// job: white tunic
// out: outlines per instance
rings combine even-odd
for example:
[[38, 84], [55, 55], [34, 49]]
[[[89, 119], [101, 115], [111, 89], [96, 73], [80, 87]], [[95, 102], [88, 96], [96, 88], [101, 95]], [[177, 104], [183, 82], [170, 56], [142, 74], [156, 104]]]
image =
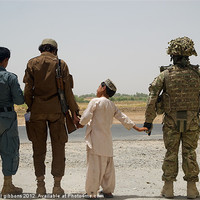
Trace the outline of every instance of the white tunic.
[[80, 124], [83, 125], [87, 125], [85, 138], [88, 148], [90, 148], [93, 153], [97, 155], [104, 156], [112, 157], [113, 155], [112, 137], [111, 128], [113, 121], [113, 117], [114, 117], [121, 122], [123, 126], [129, 130], [136, 124], [131, 120], [123, 113], [117, 108], [113, 102], [108, 99], [104, 97], [99, 97], [101, 98], [95, 98], [90, 101], [87, 108], [86, 109], [83, 113], [80, 120]]

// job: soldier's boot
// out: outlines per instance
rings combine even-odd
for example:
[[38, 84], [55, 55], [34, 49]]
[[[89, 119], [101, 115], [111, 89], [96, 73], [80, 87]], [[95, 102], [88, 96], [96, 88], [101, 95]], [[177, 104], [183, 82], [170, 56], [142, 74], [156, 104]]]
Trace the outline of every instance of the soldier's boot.
[[190, 199], [194, 199], [198, 197], [199, 195], [199, 193], [196, 186], [196, 182], [194, 182], [188, 181], [187, 184], [187, 198]]
[[45, 195], [46, 193], [45, 182], [44, 181], [45, 177], [43, 176], [38, 177], [36, 178], [37, 182], [36, 196], [37, 195]]
[[16, 187], [13, 185], [12, 180], [12, 176], [4, 176], [4, 182], [3, 187], [1, 193], [2, 195], [6, 195], [10, 194], [17, 195], [22, 194], [23, 191], [22, 188]]
[[173, 181], [165, 181], [163, 188], [161, 192], [161, 195], [166, 198], [173, 198], [174, 196], [173, 185]]
[[54, 177], [54, 185], [52, 193], [55, 195], [61, 195], [59, 196], [64, 195], [64, 190], [62, 189], [60, 184], [61, 182], [62, 177]]

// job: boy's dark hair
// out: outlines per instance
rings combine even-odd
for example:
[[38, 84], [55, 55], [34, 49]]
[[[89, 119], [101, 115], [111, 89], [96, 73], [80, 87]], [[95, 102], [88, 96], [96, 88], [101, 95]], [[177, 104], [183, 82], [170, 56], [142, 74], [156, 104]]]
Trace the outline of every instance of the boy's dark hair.
[[1, 62], [7, 58], [9, 59], [10, 57], [10, 50], [9, 49], [4, 47], [0, 47], [0, 62]]
[[109, 88], [108, 87], [105, 83], [106, 82], [102, 82], [101, 85], [102, 87], [106, 86], [106, 94], [110, 97], [112, 97], [115, 93], [115, 91], [114, 91]]
[[45, 45], [40, 45], [39, 48], [38, 48], [41, 53], [44, 52], [48, 52], [53, 53], [54, 51], [57, 55], [57, 48], [53, 46], [50, 44], [43, 44]]

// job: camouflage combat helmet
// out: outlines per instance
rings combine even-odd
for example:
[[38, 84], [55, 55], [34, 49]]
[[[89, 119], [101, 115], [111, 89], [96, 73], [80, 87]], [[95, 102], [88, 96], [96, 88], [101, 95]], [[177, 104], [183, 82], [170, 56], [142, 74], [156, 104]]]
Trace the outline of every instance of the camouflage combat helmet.
[[185, 37], [180, 37], [170, 41], [168, 44], [169, 44], [167, 51], [167, 54], [171, 55], [188, 56], [194, 55], [197, 56], [197, 53], [194, 48], [194, 43], [190, 38], [183, 36]]

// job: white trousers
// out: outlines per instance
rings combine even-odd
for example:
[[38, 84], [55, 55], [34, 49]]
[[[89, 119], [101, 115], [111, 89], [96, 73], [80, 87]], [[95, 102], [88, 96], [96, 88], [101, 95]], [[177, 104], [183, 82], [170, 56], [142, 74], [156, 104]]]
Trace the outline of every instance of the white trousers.
[[88, 150], [87, 153], [87, 167], [86, 182], [85, 189], [87, 194], [90, 195], [97, 195], [97, 190], [98, 192], [100, 185], [103, 189], [103, 192], [106, 193], [113, 193], [115, 188], [115, 171], [114, 166], [113, 157], [100, 156], [95, 154], [92, 154], [90, 150]]

